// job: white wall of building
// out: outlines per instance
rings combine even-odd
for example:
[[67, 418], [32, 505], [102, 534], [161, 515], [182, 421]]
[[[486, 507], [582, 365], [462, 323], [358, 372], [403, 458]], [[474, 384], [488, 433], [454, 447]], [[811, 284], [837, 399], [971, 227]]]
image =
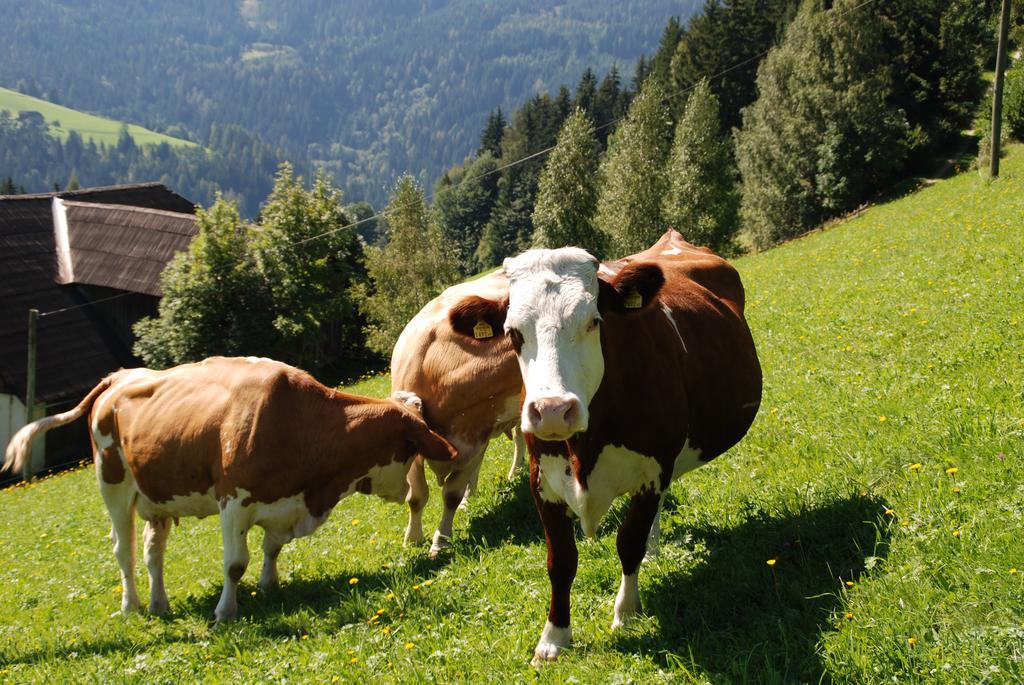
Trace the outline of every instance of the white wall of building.
[[[4, 450], [15, 432], [26, 424], [26, 413], [25, 406], [18, 397], [12, 395], [0, 394], [0, 451]], [[37, 472], [43, 468], [45, 460], [45, 436], [41, 436], [33, 442], [33, 448], [31, 457], [33, 472]], [[34, 416], [37, 420], [45, 415], [45, 404], [37, 404]]]

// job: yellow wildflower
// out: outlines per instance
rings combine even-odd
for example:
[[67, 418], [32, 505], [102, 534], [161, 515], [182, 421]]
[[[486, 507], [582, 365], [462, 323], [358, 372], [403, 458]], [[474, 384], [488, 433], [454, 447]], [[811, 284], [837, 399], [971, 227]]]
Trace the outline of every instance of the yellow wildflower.
[[961, 534], [960, 530], [954, 530], [952, 533], [952, 534], [955, 538], [959, 538], [961, 535]]
[[774, 558], [767, 560], [766, 563], [768, 566], [773, 567], [775, 566], [777, 562], [777, 558]]
[[946, 469], [946, 473], [950, 475], [954, 475], [959, 471], [958, 467], [953, 466], [955, 467], [950, 467]]
[[915, 637], [910, 637], [912, 638], [908, 638], [907, 642], [909, 646], [913, 647], [916, 644], [917, 640]]
[[846, 581], [846, 583], [845, 583], [847, 587], [851, 588], [855, 586], [855, 583], [852, 581]]
[[350, 585], [354, 586], [354, 585], [358, 584], [359, 580], [357, 577], [353, 577], [348, 580]]
[[911, 471], [918, 471], [922, 468], [922, 464], [920, 463], [914, 463], [909, 467]]
[[407, 650], [411, 650], [415, 647], [414, 643], [408, 642], [404, 644], [404, 648]]
[[844, 617], [846, 621], [847, 620], [851, 620], [854, 618], [854, 614], [849, 612], [847, 612]]

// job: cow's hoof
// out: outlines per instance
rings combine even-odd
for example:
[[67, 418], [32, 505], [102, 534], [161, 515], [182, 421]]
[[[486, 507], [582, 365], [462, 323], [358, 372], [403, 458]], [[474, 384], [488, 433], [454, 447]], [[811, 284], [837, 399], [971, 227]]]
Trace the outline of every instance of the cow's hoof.
[[437, 558], [443, 550], [450, 545], [450, 538], [436, 531], [431, 545], [427, 557], [432, 560]]
[[532, 666], [537, 667], [549, 662], [556, 661], [560, 655], [563, 648], [556, 644], [545, 642], [541, 642], [535, 647], [534, 655], [531, 661]]
[[163, 616], [169, 613], [169, 604], [167, 599], [156, 601], [151, 601], [148, 610], [149, 614], [156, 616]]
[[422, 530], [416, 531], [407, 528], [405, 532], [404, 541], [404, 546], [416, 546], [424, 543], [424, 538]]

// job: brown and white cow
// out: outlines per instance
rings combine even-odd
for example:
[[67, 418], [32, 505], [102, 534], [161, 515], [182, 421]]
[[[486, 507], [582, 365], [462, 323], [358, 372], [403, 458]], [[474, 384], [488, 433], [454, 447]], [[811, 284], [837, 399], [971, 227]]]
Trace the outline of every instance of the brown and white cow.
[[395, 401], [364, 398], [329, 389], [301, 370], [271, 360], [214, 358], [162, 371], [136, 369], [119, 371], [105, 378], [71, 411], [28, 424], [15, 435], [6, 451], [4, 468], [17, 470], [29, 455], [31, 439], [42, 432], [74, 421], [89, 411], [95, 464], [100, 490], [112, 521], [112, 539], [122, 578], [122, 612], [139, 608], [134, 578], [136, 512], [146, 521], [144, 554], [150, 581], [150, 612], [163, 613], [169, 609], [163, 579], [163, 558], [172, 518], [219, 514], [223, 541], [224, 588], [215, 613], [219, 622], [236, 616], [236, 589], [248, 563], [247, 532], [254, 524], [263, 528], [265, 558], [259, 586], [272, 587], [278, 580], [276, 561], [282, 546], [292, 539], [313, 533], [325, 520], [339, 499], [355, 492], [375, 494], [392, 501], [402, 501], [407, 491], [406, 476], [410, 461], [417, 452], [432, 460], [447, 461], [455, 457], [454, 449], [409, 408]]
[[[393, 397], [400, 399], [410, 392], [421, 398], [423, 415], [429, 425], [457, 448], [460, 457], [454, 462], [428, 462], [441, 484], [444, 507], [442, 517], [433, 538], [429, 554], [434, 558], [451, 538], [455, 511], [476, 486], [483, 455], [490, 440], [501, 433], [510, 434], [516, 445], [509, 478], [513, 477], [526, 448], [517, 425], [520, 412], [521, 378], [514, 351], [498, 320], [477, 317], [473, 309], [480, 303], [507, 299], [508, 281], [499, 270], [478, 279], [450, 287], [430, 302], [406, 325], [393, 351], [391, 365]], [[423, 542], [422, 513], [429, 497], [423, 461], [418, 457], [409, 472], [409, 523], [404, 537], [407, 544]]]
[[531, 489], [545, 530], [552, 592], [548, 619], [534, 654], [534, 662], [553, 659], [571, 642], [570, 593], [578, 558], [571, 515], [579, 517], [584, 534], [592, 536], [615, 497], [631, 494], [630, 507], [616, 537], [623, 578], [614, 606], [613, 628], [618, 628], [641, 608], [636, 576], [664, 494], [672, 480], [723, 453], [745, 435], [760, 405], [762, 378], [754, 344], [743, 315], [744, 291], [736, 270], [710, 251], [687, 244], [678, 233], [669, 230], [652, 248], [604, 269], [581, 249], [532, 250], [503, 263], [510, 285], [508, 302], [491, 302], [491, 316], [504, 318], [503, 326], [516, 349], [525, 386], [521, 423], [529, 451]]

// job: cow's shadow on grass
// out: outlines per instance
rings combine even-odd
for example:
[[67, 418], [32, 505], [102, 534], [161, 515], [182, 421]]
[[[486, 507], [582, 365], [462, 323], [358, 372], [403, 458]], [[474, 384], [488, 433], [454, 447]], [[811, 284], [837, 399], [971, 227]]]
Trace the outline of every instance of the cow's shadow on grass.
[[468, 543], [473, 546], [496, 547], [507, 544], [526, 544], [544, 541], [544, 532], [531, 495], [526, 469], [521, 469], [512, 481], [501, 479], [496, 491], [484, 500], [471, 501], [468, 519], [467, 531]]
[[[818, 682], [823, 671], [816, 645], [823, 631], [834, 628], [835, 614], [848, 581], [856, 583], [872, 557], [885, 557], [888, 537], [885, 528], [877, 525], [882, 503], [866, 497], [853, 496], [795, 514], [776, 516], [760, 511], [749, 512], [747, 521], [733, 528], [674, 526], [663, 539], [668, 545], [681, 544], [698, 551], [699, 566], [665, 571], [666, 562], [651, 570], [652, 584], [640, 586], [646, 614], [657, 619], [658, 627], [628, 629], [612, 638], [615, 647], [624, 651], [646, 653], [669, 668], [692, 665], [730, 681], [787, 682], [795, 681]], [[671, 542], [672, 535], [686, 536], [686, 542]]]

